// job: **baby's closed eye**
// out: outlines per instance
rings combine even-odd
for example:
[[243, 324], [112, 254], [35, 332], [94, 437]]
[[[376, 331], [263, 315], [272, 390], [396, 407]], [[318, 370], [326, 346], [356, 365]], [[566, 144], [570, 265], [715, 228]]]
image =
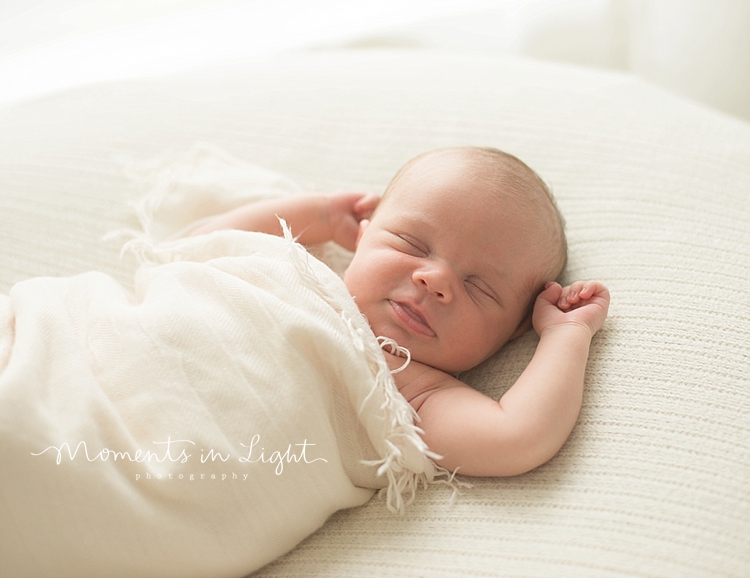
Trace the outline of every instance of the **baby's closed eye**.
[[429, 255], [429, 250], [427, 246], [417, 239], [409, 235], [403, 234], [397, 234], [396, 237], [400, 242], [399, 244], [401, 249], [406, 251], [406, 252], [415, 256], [425, 256]]
[[472, 277], [469, 277], [464, 283], [468, 291], [473, 298], [484, 299], [488, 299], [492, 301], [497, 301], [494, 293], [489, 286], [480, 279]]

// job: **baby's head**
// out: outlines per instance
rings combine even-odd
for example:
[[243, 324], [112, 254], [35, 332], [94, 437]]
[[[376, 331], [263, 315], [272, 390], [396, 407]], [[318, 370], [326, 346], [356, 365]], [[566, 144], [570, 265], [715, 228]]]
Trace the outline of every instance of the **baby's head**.
[[547, 187], [529, 167], [513, 156], [494, 149], [464, 147], [431, 151], [410, 161], [394, 177], [370, 221], [362, 221], [355, 255], [343, 279], [360, 309], [366, 316], [375, 334], [389, 337], [408, 349], [415, 360], [451, 373], [471, 368], [489, 357], [507, 342], [528, 330], [534, 299], [547, 281], [555, 280], [564, 269], [567, 251], [562, 220]]

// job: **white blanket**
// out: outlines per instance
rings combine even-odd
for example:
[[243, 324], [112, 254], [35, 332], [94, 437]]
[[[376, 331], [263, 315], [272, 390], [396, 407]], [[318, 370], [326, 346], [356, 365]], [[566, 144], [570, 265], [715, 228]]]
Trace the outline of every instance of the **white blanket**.
[[93, 272], [70, 278], [37, 278], [17, 283], [0, 303], [0, 576], [47, 577], [243, 576], [294, 547], [337, 510], [363, 504], [381, 487], [392, 510], [402, 510], [418, 483], [433, 480], [435, 469], [413, 423], [413, 411], [395, 388], [376, 339], [337, 275], [288, 238], [233, 231], [180, 240], [157, 248], [158, 263], [143, 265], [137, 272], [132, 295], [107, 275]]

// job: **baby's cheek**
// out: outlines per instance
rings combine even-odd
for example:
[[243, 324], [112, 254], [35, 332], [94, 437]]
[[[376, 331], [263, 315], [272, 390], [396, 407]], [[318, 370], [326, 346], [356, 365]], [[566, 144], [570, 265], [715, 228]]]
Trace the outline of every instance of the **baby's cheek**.
[[497, 326], [492, 328], [488, 333], [486, 340], [486, 345], [487, 357], [490, 357], [503, 347], [513, 338], [521, 335], [516, 334], [524, 333], [531, 328], [531, 324], [525, 329], [521, 326], [520, 322], [515, 324], [510, 324], [499, 322]]

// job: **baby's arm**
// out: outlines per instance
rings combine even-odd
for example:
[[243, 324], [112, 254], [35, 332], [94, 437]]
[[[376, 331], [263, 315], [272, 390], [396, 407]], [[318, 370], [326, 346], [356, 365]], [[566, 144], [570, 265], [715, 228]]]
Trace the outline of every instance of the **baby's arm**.
[[360, 221], [369, 217], [379, 202], [379, 196], [374, 194], [358, 193], [338, 193], [334, 194], [313, 194], [271, 199], [247, 204], [220, 215], [190, 232], [192, 236], [224, 229], [237, 229], [261, 232], [277, 235], [282, 235], [279, 217], [285, 220], [301, 244], [310, 245], [333, 240], [349, 250], [354, 250]]
[[598, 282], [579, 282], [565, 288], [555, 283], [549, 284], [536, 301], [533, 317], [534, 327], [540, 337], [537, 349], [529, 365], [516, 382], [498, 402], [447, 376], [420, 399], [415, 400], [426, 442], [431, 449], [444, 457], [437, 463], [451, 470], [459, 468], [460, 473], [477, 476], [500, 476], [521, 474], [542, 464], [554, 456], [567, 439], [575, 424], [582, 404], [584, 375], [591, 339], [601, 326], [606, 316], [609, 303], [608, 289]]

